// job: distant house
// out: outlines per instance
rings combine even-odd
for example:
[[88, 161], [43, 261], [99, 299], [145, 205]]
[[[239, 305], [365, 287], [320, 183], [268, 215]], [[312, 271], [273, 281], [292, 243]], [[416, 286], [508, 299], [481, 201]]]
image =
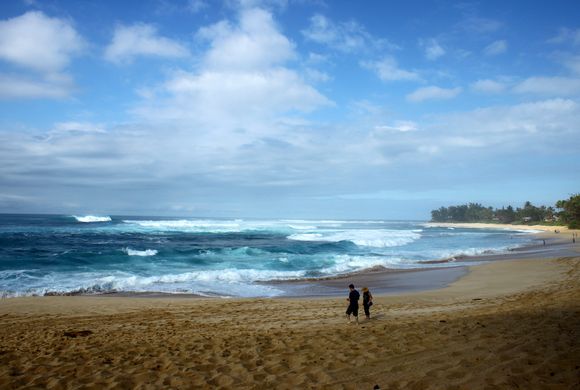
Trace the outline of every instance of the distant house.
[[528, 222], [532, 221], [532, 217], [523, 217], [523, 222]]

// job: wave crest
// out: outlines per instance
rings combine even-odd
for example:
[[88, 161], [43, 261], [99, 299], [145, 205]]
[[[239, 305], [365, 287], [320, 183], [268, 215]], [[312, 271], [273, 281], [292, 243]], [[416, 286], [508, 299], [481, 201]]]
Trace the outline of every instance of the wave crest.
[[101, 216], [87, 215], [85, 216], [72, 216], [79, 222], [85, 223], [104, 222], [111, 222], [112, 220], [110, 216]]
[[154, 249], [138, 250], [132, 249], [127, 247], [122, 250], [128, 255], [131, 256], [142, 256], [140, 257], [154, 256], [158, 254], [158, 251]]

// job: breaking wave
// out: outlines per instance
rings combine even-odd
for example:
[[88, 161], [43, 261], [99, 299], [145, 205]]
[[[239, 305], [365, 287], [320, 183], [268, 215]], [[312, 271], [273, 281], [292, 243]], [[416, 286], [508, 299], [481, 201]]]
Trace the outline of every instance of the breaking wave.
[[140, 257], [154, 256], [158, 254], [158, 251], [154, 249], [139, 250], [135, 250], [127, 247], [122, 250], [128, 255], [131, 256], [142, 256]]
[[102, 222], [111, 222], [112, 220], [110, 216], [98, 216], [88, 215], [86, 216], [72, 216], [79, 222], [85, 223]]
[[332, 242], [349, 241], [359, 246], [381, 248], [403, 246], [409, 244], [421, 237], [420, 230], [379, 230], [361, 229], [359, 230], [351, 230], [333, 231], [310, 233], [300, 233], [290, 235], [287, 239], [301, 241], [323, 241]]

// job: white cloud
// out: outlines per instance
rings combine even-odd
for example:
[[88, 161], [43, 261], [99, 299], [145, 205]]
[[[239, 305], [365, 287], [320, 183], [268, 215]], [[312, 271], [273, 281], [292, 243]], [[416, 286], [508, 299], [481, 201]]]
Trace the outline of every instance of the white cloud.
[[481, 93], [500, 93], [506, 90], [506, 84], [494, 80], [486, 79], [478, 80], [471, 84], [471, 90]]
[[553, 96], [571, 96], [580, 94], [580, 79], [575, 78], [557, 77], [532, 77], [523, 81], [514, 87], [513, 91], [517, 93], [526, 94], [552, 95]]
[[63, 19], [51, 18], [40, 12], [32, 11], [17, 17], [0, 22], [0, 59], [10, 63], [18, 68], [20, 73], [16, 74], [0, 74], [0, 98], [43, 98], [56, 99], [68, 97], [74, 89], [74, 83], [69, 75], [65, 72], [73, 57], [81, 53], [85, 46], [85, 42], [77, 32], [69, 21]]
[[51, 18], [39, 11], [30, 11], [21, 16], [0, 22], [0, 58], [19, 66], [40, 72], [49, 73], [59, 72], [68, 66], [72, 56], [77, 54], [84, 48], [84, 41], [69, 22], [63, 19]]
[[152, 25], [141, 23], [128, 26], [121, 25], [116, 27], [112, 41], [105, 49], [105, 58], [109, 61], [118, 64], [130, 62], [137, 56], [147, 56], [173, 58], [181, 58], [189, 55], [187, 48], [181, 44], [168, 38], [159, 36], [156, 28]]
[[171, 123], [189, 131], [193, 142], [204, 147], [208, 153], [226, 148], [231, 151], [254, 142], [262, 142], [263, 138], [279, 137], [286, 139], [296, 138], [296, 134], [285, 134], [288, 126], [280, 124], [297, 112], [307, 112], [332, 103], [305, 81], [305, 77], [285, 65], [297, 56], [292, 43], [280, 33], [270, 13], [259, 9], [243, 9], [236, 23], [223, 21], [200, 30], [199, 36], [209, 40], [209, 49], [201, 58], [199, 71], [177, 71], [159, 87], [160, 95], [153, 94], [148, 90], [149, 98], [135, 109], [136, 115], [152, 123]]
[[386, 57], [382, 60], [373, 62], [374, 61], [361, 62], [361, 66], [368, 69], [373, 70], [381, 80], [386, 81], [411, 80], [418, 80], [420, 79], [418, 74], [414, 72], [405, 70], [399, 68], [397, 63], [395, 59], [391, 57]]
[[484, 50], [484, 54], [488, 56], [495, 56], [503, 53], [507, 51], [507, 46], [508, 48], [507, 42], [504, 40], [497, 40], [486, 46]]
[[462, 92], [462, 88], [458, 87], [448, 89], [435, 86], [430, 86], [426, 87], [420, 88], [413, 92], [407, 95], [406, 99], [411, 102], [421, 102], [427, 100], [435, 100], [450, 99], [454, 98]]
[[323, 15], [317, 14], [310, 19], [310, 26], [301, 32], [307, 39], [317, 43], [322, 44], [339, 51], [348, 53], [372, 49], [383, 48], [395, 49], [399, 48], [385, 39], [377, 39], [367, 32], [365, 28], [355, 21], [336, 23]]
[[198, 34], [199, 36], [210, 40], [211, 47], [204, 59], [205, 66], [215, 70], [240, 69], [264, 69], [296, 58], [293, 43], [280, 33], [270, 13], [257, 9], [243, 10], [237, 27], [227, 22], [221, 22], [207, 28], [202, 28]]
[[426, 40], [420, 40], [420, 46], [424, 49], [425, 53], [425, 57], [429, 60], [435, 60], [444, 55], [447, 52], [439, 44], [436, 39], [430, 39]]

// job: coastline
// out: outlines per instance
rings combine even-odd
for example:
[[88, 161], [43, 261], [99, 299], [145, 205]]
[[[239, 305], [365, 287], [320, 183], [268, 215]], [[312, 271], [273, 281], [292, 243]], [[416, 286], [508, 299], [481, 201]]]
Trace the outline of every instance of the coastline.
[[559, 259], [506, 260], [471, 266], [468, 273], [445, 288], [397, 295], [376, 295], [370, 322], [363, 320], [359, 326], [344, 323], [345, 298], [275, 299], [235, 299], [109, 298], [102, 296], [28, 297], [0, 301], [0, 388], [42, 387], [47, 388], [73, 387], [124, 388], [146, 387], [247, 389], [258, 388], [308, 388], [339, 389], [373, 388], [376, 383], [382, 388], [505, 388], [516, 384], [524, 388], [573, 388], [579, 384], [580, 318], [580, 256]]

